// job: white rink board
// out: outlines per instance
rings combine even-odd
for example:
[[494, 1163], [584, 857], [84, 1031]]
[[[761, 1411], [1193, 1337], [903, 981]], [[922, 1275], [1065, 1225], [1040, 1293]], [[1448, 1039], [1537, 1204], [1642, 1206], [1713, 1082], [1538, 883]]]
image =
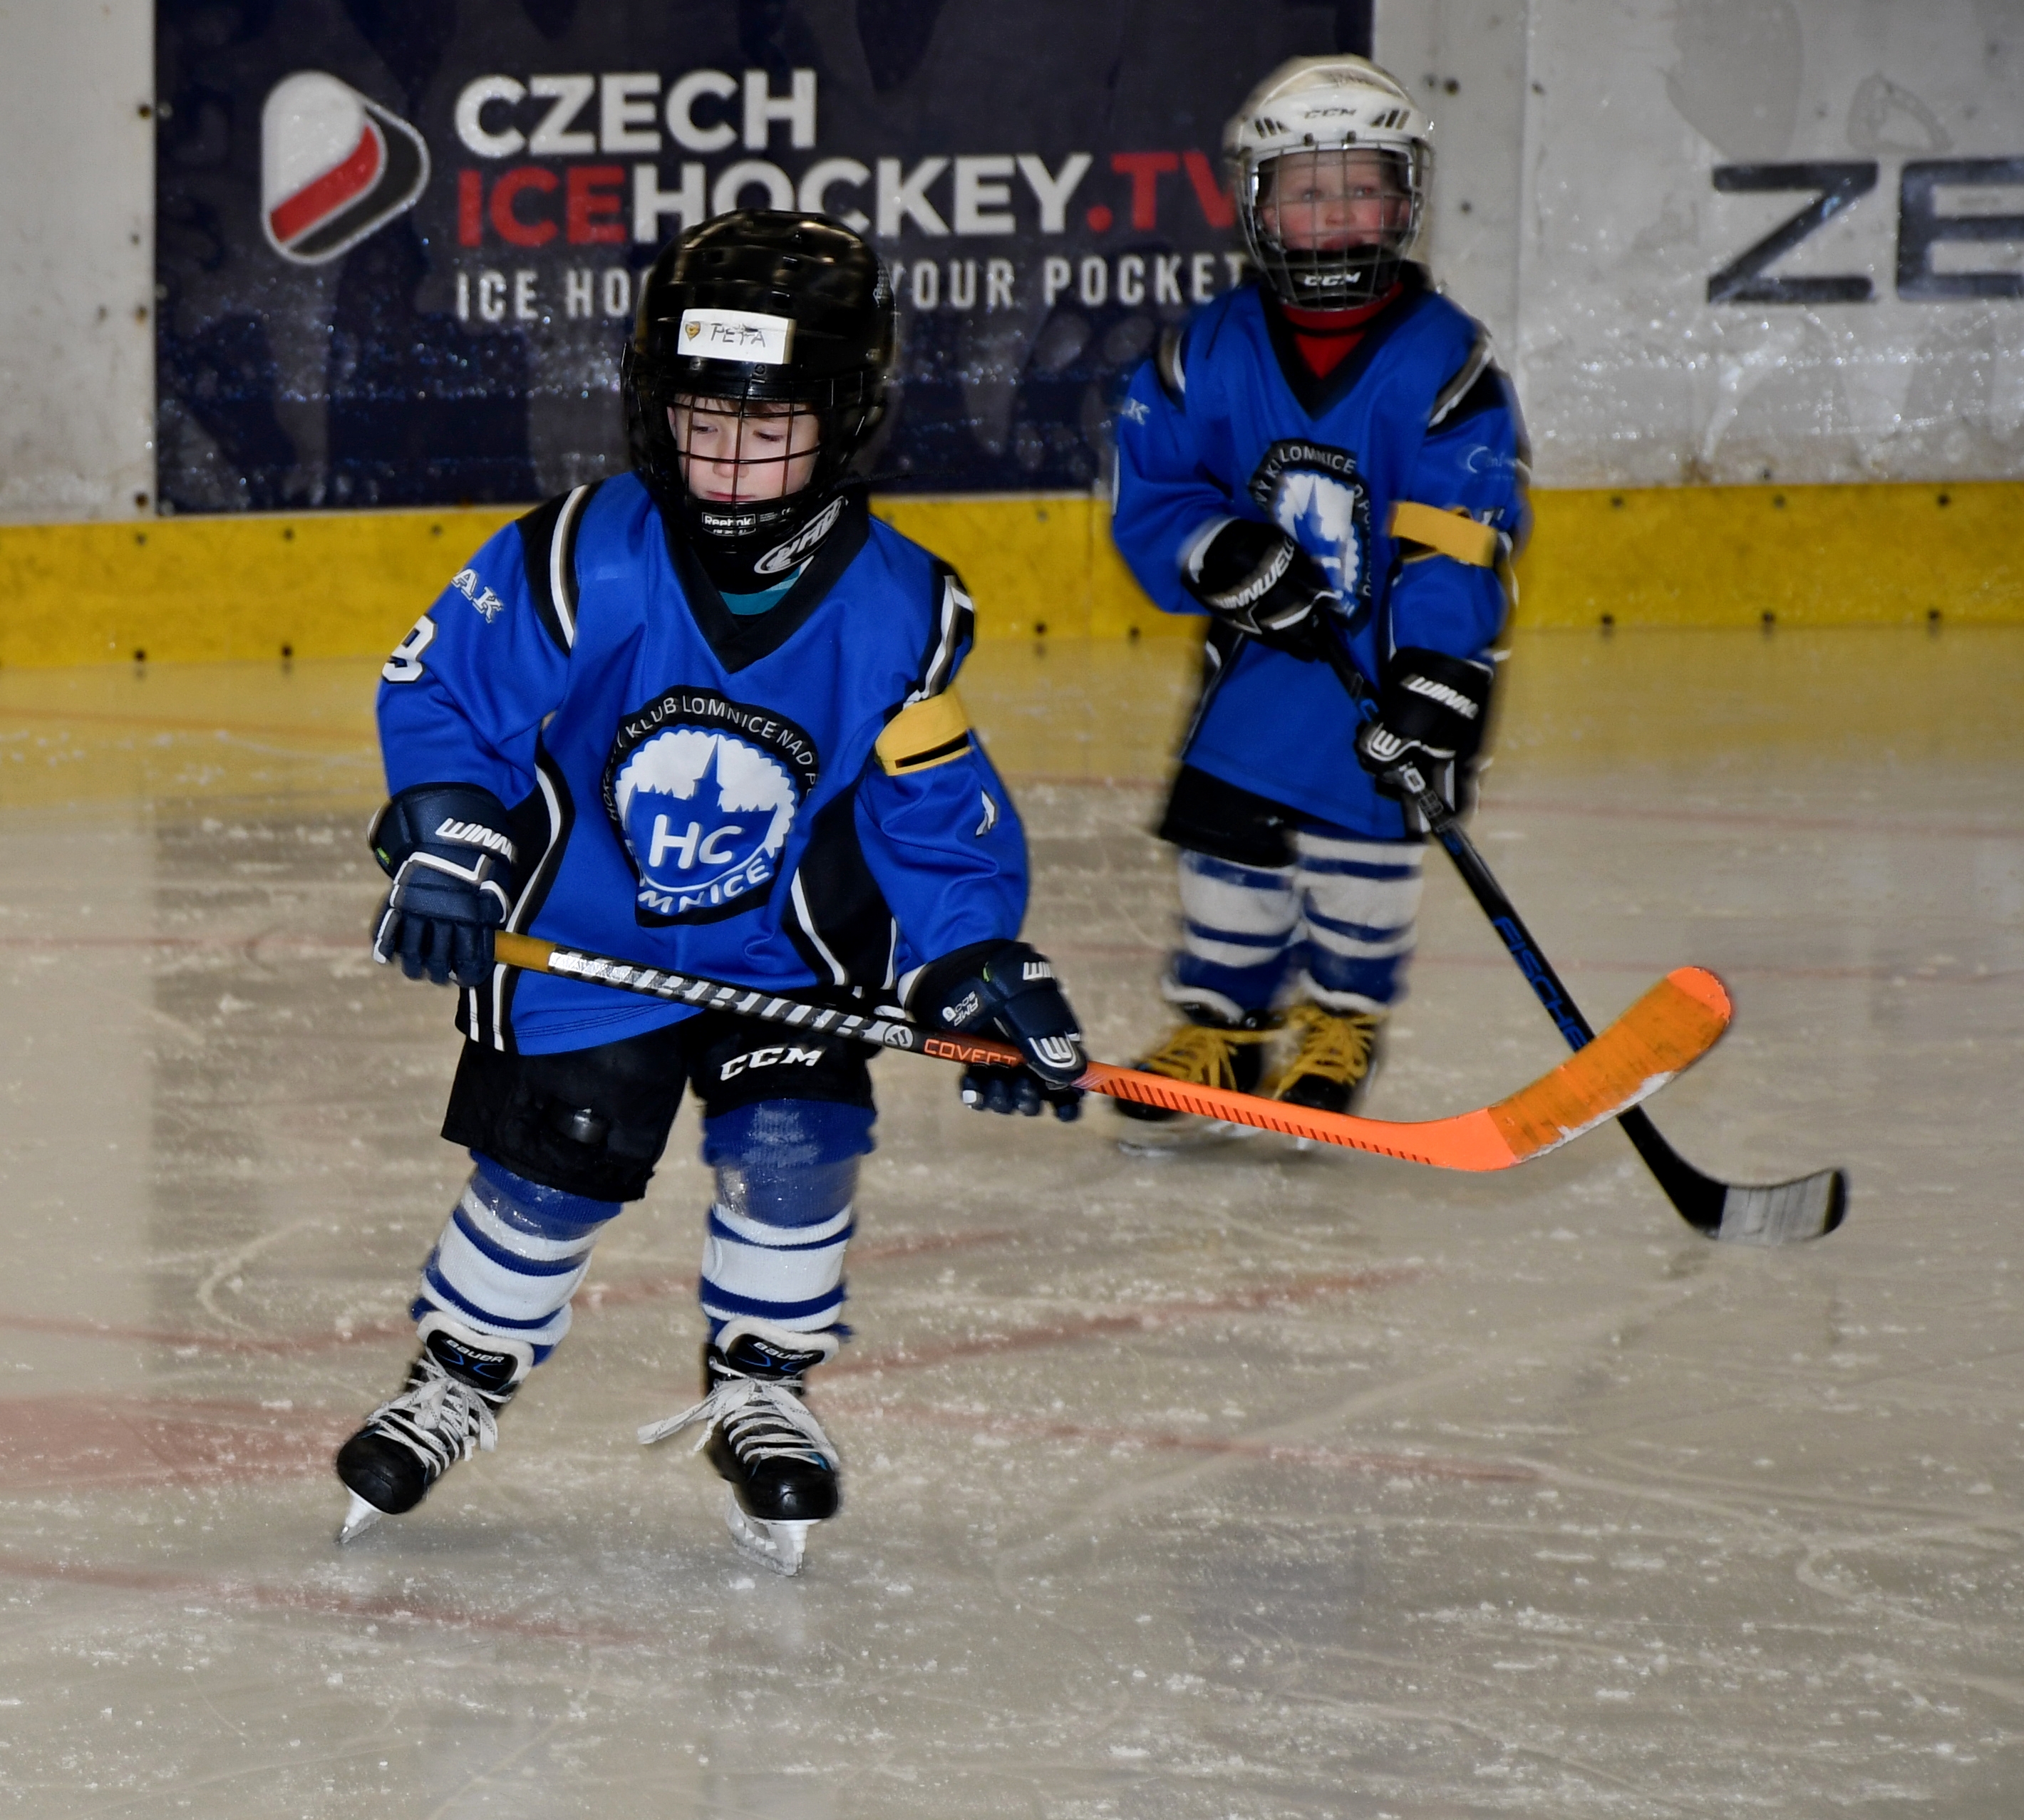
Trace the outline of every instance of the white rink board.
[[141, 111], [152, 104], [152, 9], [148, 0], [94, 0], [91, 5], [55, 5], [47, 0], [0, 0], [0, 110], [6, 123], [4, 184], [0, 184], [0, 522], [48, 522], [152, 516], [154, 483], [153, 120]]
[[[2024, 475], [2024, 297], [1946, 299], [1898, 295], [1899, 181], [1908, 159], [2024, 159], [2024, 9], [2004, 0], [1942, 0], [1914, 8], [1890, 0], [1548, 0], [1531, 8], [1518, 372], [1542, 484], [1553, 486], [1998, 478]], [[1813, 193], [1718, 194], [1714, 167], [1822, 162], [1876, 166], [1875, 186], [1769, 269], [1780, 276], [1864, 276], [1872, 301], [1820, 304], [1708, 303], [1707, 279], [1813, 200]], [[1939, 246], [1934, 269], [2018, 271], [2024, 243]], [[2024, 184], [1941, 192], [1942, 212], [2024, 214]]]

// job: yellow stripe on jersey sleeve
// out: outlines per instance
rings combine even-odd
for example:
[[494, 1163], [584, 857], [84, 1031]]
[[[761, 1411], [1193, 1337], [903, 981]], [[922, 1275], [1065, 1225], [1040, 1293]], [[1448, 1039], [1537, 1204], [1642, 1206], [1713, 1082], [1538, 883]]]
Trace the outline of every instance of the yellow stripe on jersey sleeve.
[[884, 728], [874, 749], [887, 775], [909, 775], [959, 759], [971, 750], [970, 727], [965, 709], [954, 690], [904, 707]]
[[1399, 502], [1394, 505], [1388, 529], [1392, 537], [1419, 544], [1436, 552], [1472, 566], [1494, 567], [1498, 555], [1499, 536], [1494, 529], [1475, 521], [1461, 510], [1446, 511], [1416, 502]]

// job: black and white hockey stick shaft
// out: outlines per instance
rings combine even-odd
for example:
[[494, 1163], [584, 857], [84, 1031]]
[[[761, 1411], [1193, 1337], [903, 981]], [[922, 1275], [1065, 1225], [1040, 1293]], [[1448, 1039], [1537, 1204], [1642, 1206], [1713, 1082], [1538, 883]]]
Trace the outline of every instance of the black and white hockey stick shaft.
[[[1678, 1153], [1641, 1108], [1619, 1113], [1618, 1121], [1669, 1199], [1688, 1224], [1711, 1240], [1776, 1245], [1823, 1236], [1842, 1224], [1849, 1196], [1846, 1172], [1835, 1168], [1775, 1184], [1755, 1185], [1726, 1183], [1703, 1174]], [[1594, 1031], [1475, 847], [1458, 826], [1456, 812], [1410, 763], [1397, 773], [1410, 802], [1453, 861], [1468, 888], [1571, 1048], [1578, 1052], [1593, 1039]], [[1332, 638], [1327, 646], [1329, 664], [1361, 713], [1374, 712], [1368, 685], [1345, 650]]]

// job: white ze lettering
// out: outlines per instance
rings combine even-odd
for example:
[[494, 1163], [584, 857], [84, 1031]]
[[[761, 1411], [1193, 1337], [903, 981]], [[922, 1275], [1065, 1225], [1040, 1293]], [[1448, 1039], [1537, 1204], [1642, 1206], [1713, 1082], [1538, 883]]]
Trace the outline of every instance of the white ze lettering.
[[383, 679], [391, 684], [416, 682], [425, 673], [420, 657], [434, 639], [438, 628], [431, 617], [424, 613], [405, 639], [396, 646], [382, 671]]
[[650, 870], [658, 870], [670, 850], [676, 853], [680, 870], [692, 870], [698, 860], [710, 865], [728, 864], [735, 856], [735, 851], [724, 848], [720, 844], [735, 838], [744, 831], [740, 825], [731, 825], [716, 829], [704, 837], [700, 822], [691, 821], [684, 833], [675, 834], [666, 815], [655, 817], [647, 866]]

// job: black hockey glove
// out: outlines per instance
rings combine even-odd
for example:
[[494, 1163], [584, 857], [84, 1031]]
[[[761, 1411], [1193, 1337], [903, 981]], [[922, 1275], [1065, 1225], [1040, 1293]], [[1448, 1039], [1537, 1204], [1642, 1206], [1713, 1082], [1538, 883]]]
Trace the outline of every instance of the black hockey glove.
[[1481, 745], [1493, 677], [1489, 668], [1421, 648], [1401, 647], [1392, 655], [1377, 695], [1378, 715], [1360, 727], [1355, 738], [1356, 755], [1382, 793], [1409, 801], [1414, 794], [1403, 775], [1410, 768], [1457, 813], [1467, 809], [1472, 761]]
[[1058, 1119], [1069, 1122], [1080, 1116], [1081, 1091], [1073, 1085], [1087, 1067], [1079, 1021], [1055, 980], [1050, 963], [1023, 942], [1004, 940], [978, 943], [955, 951], [920, 970], [908, 1000], [921, 1021], [948, 1031], [1002, 1035], [1025, 1053], [1025, 1067], [973, 1066], [965, 1070], [960, 1086], [962, 1102], [974, 1109], [1034, 1116], [1049, 1105]]
[[1277, 527], [1253, 521], [1233, 520], [1225, 525], [1189, 559], [1184, 585], [1211, 613], [1260, 643], [1307, 661], [1324, 657], [1333, 634], [1329, 617], [1339, 610], [1340, 600], [1314, 560]]
[[407, 978], [474, 987], [485, 980], [493, 965], [493, 932], [504, 924], [514, 900], [515, 848], [507, 833], [505, 808], [489, 790], [464, 785], [424, 785], [400, 792], [376, 816], [368, 834], [376, 859], [394, 882], [378, 918], [373, 943], [373, 958], [383, 965], [398, 958]]

